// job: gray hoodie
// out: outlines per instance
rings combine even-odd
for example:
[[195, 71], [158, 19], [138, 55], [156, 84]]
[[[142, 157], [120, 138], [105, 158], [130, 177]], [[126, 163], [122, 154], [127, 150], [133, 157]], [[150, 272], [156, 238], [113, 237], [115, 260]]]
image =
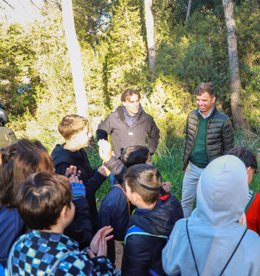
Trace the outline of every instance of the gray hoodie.
[[[236, 156], [226, 155], [213, 160], [205, 169], [200, 178], [197, 190], [197, 207], [188, 220], [188, 226], [190, 238], [199, 272], [200, 276], [219, 276], [235, 249], [245, 230], [243, 226], [238, 223], [239, 219], [243, 213], [248, 194], [247, 174], [245, 166]], [[182, 219], [177, 222], [163, 251], [162, 258], [163, 267], [167, 275], [176, 275], [189, 276], [198, 275], [196, 271], [195, 264], [188, 239], [186, 228], [186, 219]], [[227, 276], [260, 276], [260, 238], [254, 231], [248, 230], [247, 231], [231, 260], [222, 275]]]

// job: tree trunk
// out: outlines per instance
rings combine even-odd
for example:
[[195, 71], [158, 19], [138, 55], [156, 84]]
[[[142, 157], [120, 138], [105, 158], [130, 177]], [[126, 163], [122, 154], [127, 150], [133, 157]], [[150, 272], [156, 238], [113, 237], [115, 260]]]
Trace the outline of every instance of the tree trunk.
[[190, 16], [191, 8], [192, 4], [192, 0], [189, 0], [188, 3], [187, 11], [186, 16], [186, 22], [185, 20], [186, 24]]
[[145, 5], [145, 16], [146, 32], [147, 38], [148, 56], [148, 60], [149, 68], [152, 73], [154, 73], [154, 70], [156, 62], [156, 51], [154, 33], [154, 20], [152, 10], [152, 0], [144, 0]]
[[241, 105], [240, 94], [241, 86], [239, 70], [239, 66], [237, 46], [237, 39], [235, 31], [236, 27], [234, 18], [233, 5], [232, 0], [223, 0], [223, 4], [227, 31], [227, 37], [228, 51], [229, 63], [230, 79], [231, 101], [231, 109], [233, 120], [234, 125], [236, 128], [245, 126], [245, 121], [243, 111]]
[[74, 22], [73, 11], [72, 0], [62, 0], [62, 10], [64, 30], [65, 30], [66, 43], [68, 50], [72, 72], [72, 73], [76, 103], [77, 113], [82, 116], [89, 117], [88, 110], [88, 102], [86, 93], [85, 88], [83, 68], [81, 58], [80, 48], [76, 33]]

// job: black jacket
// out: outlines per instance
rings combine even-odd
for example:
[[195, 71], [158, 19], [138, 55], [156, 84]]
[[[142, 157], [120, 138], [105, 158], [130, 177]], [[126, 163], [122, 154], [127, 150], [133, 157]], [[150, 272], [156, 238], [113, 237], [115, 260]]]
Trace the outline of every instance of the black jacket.
[[51, 154], [52, 160], [53, 158], [55, 168], [55, 172], [59, 174], [65, 175], [66, 169], [71, 165], [77, 166], [77, 167], [81, 172], [81, 177], [84, 184], [86, 188], [87, 195], [86, 195], [89, 205], [89, 211], [94, 231], [96, 231], [98, 227], [97, 214], [96, 199], [95, 194], [97, 190], [101, 185], [105, 181], [106, 177], [98, 172], [98, 171], [91, 168], [86, 151], [83, 149], [74, 152], [64, 149], [64, 145], [56, 145], [56, 146]]
[[125, 120], [124, 114], [122, 105], [113, 112], [102, 122], [99, 125], [97, 131], [97, 139], [107, 139], [108, 134], [112, 134], [112, 143], [114, 152], [117, 157], [120, 156], [123, 149], [129, 146], [134, 146], [139, 145], [146, 146], [146, 138], [148, 138], [148, 147], [151, 154], [154, 153], [158, 144], [160, 135], [159, 134], [160, 132], [153, 119], [149, 114], [142, 110], [138, 114], [137, 120], [132, 126], [128, 126]]
[[[161, 258], [162, 250], [167, 242], [167, 238], [170, 234], [176, 221], [183, 217], [182, 207], [174, 195], [168, 195], [163, 200], [159, 199], [152, 210], [144, 210], [136, 209], [135, 214], [131, 215], [129, 222], [128, 231], [125, 238], [125, 242], [122, 269], [122, 275], [137, 276], [141, 276], [152, 275], [152, 271], [160, 275], [165, 275], [163, 271]], [[130, 234], [131, 230], [134, 226], [142, 230]], [[143, 231], [145, 234], [140, 233]], [[160, 236], [166, 236], [164, 237], [158, 237]]]
[[89, 211], [89, 205], [87, 200], [84, 196], [84, 198], [80, 198], [75, 200], [73, 200], [73, 202], [75, 206], [75, 215], [73, 220], [71, 224], [65, 229], [64, 234], [77, 241], [79, 244], [80, 249], [82, 249], [88, 247], [94, 235], [94, 232], [92, 223]]
[[[232, 124], [228, 116], [221, 112], [215, 107], [214, 108], [207, 123], [206, 140], [206, 149], [208, 158], [208, 162], [210, 162], [214, 159], [226, 153], [234, 147], [234, 142], [233, 129]], [[199, 119], [198, 117], [199, 115], [198, 110], [193, 110], [195, 111], [190, 112], [188, 116], [186, 125], [185, 129], [184, 150], [184, 156], [183, 158], [184, 162], [183, 169], [185, 170], [188, 164], [190, 156], [192, 152], [196, 137], [197, 133]]]

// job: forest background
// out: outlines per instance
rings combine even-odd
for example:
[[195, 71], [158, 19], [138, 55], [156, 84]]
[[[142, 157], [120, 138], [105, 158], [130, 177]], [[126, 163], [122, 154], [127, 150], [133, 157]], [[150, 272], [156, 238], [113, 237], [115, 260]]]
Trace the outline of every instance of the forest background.
[[[180, 199], [183, 175], [182, 166], [183, 132], [188, 112], [195, 108], [194, 88], [202, 81], [211, 81], [218, 96], [217, 106], [232, 118], [230, 77], [227, 36], [223, 4], [221, 0], [151, 0], [154, 30], [156, 61], [152, 69], [149, 62], [149, 47], [147, 39], [147, 27], [145, 21], [145, 1], [129, 0], [73, 0], [75, 28], [80, 46], [88, 108], [92, 127], [94, 134], [99, 122], [120, 104], [120, 95], [125, 88], [138, 89], [142, 95], [142, 104], [145, 110], [153, 116], [161, 131], [160, 145], [152, 160], [160, 170], [164, 180], [173, 181], [172, 189]], [[2, 17], [0, 27], [0, 97], [10, 117], [9, 127], [13, 129], [18, 137], [26, 137], [32, 139], [38, 139], [51, 151], [56, 143], [64, 142], [57, 130], [57, 126], [63, 116], [77, 112], [70, 61], [64, 32], [61, 1], [42, 1], [41, 8], [33, 1], [21, 1], [34, 7], [39, 15], [31, 14], [30, 23], [24, 24], [6, 20], [8, 16]], [[235, 127], [235, 145], [248, 147], [255, 152], [260, 148], [260, 107], [260, 54], [259, 50], [260, 40], [260, 4], [258, 0], [233, 0], [236, 26], [237, 45], [241, 85], [239, 106], [244, 119], [243, 125]], [[93, 142], [88, 151], [93, 166], [100, 166], [96, 143]], [[3, 14], [10, 9], [15, 8], [15, 0], [1, 1], [0, 10]], [[260, 177], [258, 173], [254, 178], [253, 189], [260, 191]], [[109, 188], [108, 182], [98, 194], [101, 199]], [[188, 17], [187, 12], [190, 3], [191, 7]]]

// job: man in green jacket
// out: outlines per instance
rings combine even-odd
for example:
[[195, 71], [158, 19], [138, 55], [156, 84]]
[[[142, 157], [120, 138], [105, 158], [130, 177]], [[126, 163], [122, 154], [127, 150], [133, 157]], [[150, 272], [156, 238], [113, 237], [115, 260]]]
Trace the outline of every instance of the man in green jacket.
[[182, 194], [182, 206], [184, 214], [184, 217], [189, 217], [191, 214], [196, 193], [197, 185], [200, 175], [209, 162], [218, 157], [226, 153], [233, 148], [234, 144], [233, 130], [231, 122], [228, 116], [217, 109], [215, 105], [216, 97], [211, 83], [202, 83], [195, 89], [197, 105], [198, 108], [189, 113], [185, 129], [184, 152], [184, 167], [185, 173], [183, 181]]

